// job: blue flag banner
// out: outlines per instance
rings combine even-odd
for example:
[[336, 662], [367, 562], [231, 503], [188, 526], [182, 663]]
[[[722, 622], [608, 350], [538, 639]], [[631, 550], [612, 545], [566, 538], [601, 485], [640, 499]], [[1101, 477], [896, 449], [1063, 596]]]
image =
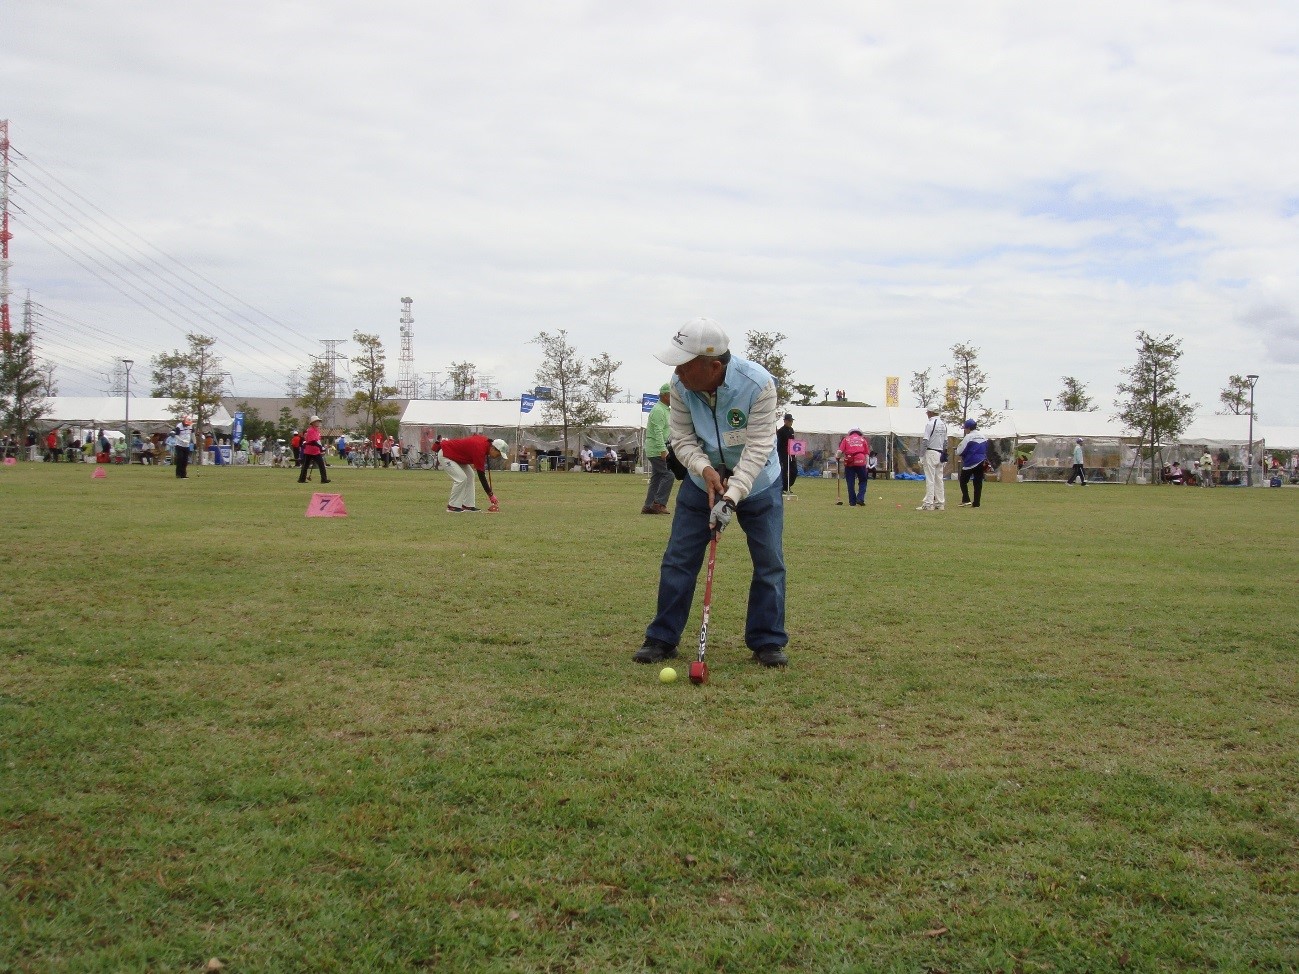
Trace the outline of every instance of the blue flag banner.
[[536, 396], [531, 394], [522, 394], [520, 401], [520, 413], [529, 413], [532, 409], [536, 400]]
[[242, 440], [244, 425], [244, 413], [241, 411], [234, 414], [231, 438], [231, 444], [236, 445]]
[[659, 401], [659, 393], [644, 393], [642, 399], [642, 413], [649, 413]]

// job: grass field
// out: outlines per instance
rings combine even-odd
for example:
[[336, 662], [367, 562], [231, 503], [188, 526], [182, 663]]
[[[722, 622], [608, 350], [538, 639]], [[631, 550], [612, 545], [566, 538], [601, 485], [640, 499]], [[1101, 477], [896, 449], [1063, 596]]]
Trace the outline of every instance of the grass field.
[[501, 515], [445, 515], [449, 480], [438, 472], [335, 469], [348, 518], [305, 519], [308, 493], [287, 470], [196, 468], [186, 483], [161, 470], [25, 464], [1, 469], [0, 790], [0, 971], [188, 971], [218, 957], [228, 971], [1293, 971], [1299, 968], [1299, 616], [1299, 491], [988, 484], [983, 509], [918, 514], [916, 483], [878, 482], [864, 511], [836, 506], [834, 482], [801, 480], [786, 517], [791, 667], [768, 672], [751, 663], [740, 638], [748, 576], [742, 533], [733, 527], [720, 544], [710, 645], [711, 684], [660, 684], [655, 668], [630, 663], [651, 614], [667, 519], [641, 516], [641, 476], [497, 474]]

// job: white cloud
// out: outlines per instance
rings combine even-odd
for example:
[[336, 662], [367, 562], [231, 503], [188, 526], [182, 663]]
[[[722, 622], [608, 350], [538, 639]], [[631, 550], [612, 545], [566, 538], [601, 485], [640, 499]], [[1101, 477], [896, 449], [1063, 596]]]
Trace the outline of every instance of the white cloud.
[[[650, 354], [681, 319], [708, 312], [733, 330], [782, 330], [797, 378], [878, 400], [882, 377], [940, 365], [956, 340], [981, 346], [997, 397], [1028, 405], [1058, 391], [1060, 374], [1078, 374], [1107, 402], [1140, 327], [1185, 337], [1184, 378], [1191, 396], [1208, 405], [1231, 372], [1263, 372], [1260, 410], [1299, 424], [1299, 407], [1282, 392], [1294, 379], [1294, 315], [1259, 308], [1299, 308], [1294, 202], [1299, 196], [1296, 72], [1299, 12], [1264, 2], [1038, 4], [626, 3], [267, 2], [202, 5], [19, 0], [1, 69], [15, 147], [157, 245], [290, 327], [268, 338], [286, 350], [273, 363], [237, 331], [224, 341], [231, 371], [249, 370], [248, 390], [314, 349], [306, 338], [347, 338], [355, 328], [380, 333], [396, 370], [399, 296], [415, 297], [417, 370], [426, 373], [467, 358], [491, 371], [508, 394], [529, 384], [537, 357], [525, 343], [541, 329], [567, 328], [581, 351], [623, 359], [623, 386], [654, 389], [662, 371]], [[184, 328], [164, 326], [93, 283], [19, 218], [13, 283], [133, 344], [137, 359], [181, 343]], [[20, 159], [17, 172], [49, 189]]]

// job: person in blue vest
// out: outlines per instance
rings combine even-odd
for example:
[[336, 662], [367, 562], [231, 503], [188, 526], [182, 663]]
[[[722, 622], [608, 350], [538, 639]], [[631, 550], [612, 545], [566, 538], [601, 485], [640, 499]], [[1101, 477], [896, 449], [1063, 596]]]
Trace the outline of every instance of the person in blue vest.
[[669, 426], [671, 446], [688, 474], [678, 493], [669, 540], [661, 562], [656, 615], [645, 631], [644, 645], [632, 656], [636, 662], [648, 664], [674, 658], [687, 621], [698, 577], [710, 539], [737, 518], [745, 534], [752, 565], [744, 639], [758, 664], [769, 667], [786, 666], [788, 637], [785, 627], [786, 570], [783, 555], [783, 504], [780, 461], [776, 453], [777, 393], [773, 377], [761, 366], [731, 355], [727, 335], [716, 321], [697, 317], [680, 328], [657, 359], [675, 370], [671, 381]]
[[[959, 482], [962, 495], [962, 507], [979, 507], [981, 503], [981, 495], [984, 477], [984, 465], [987, 458], [988, 443], [985, 435], [977, 429], [977, 423], [973, 418], [964, 420], [965, 435], [958, 445], [956, 451], [957, 460], [960, 465]], [[972, 480], [974, 484], [972, 502], [968, 486]]]

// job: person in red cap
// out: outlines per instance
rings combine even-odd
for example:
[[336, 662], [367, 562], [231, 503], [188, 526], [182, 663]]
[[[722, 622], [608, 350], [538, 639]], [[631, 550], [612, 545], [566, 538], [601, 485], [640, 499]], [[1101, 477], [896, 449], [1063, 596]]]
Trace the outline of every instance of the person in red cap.
[[497, 510], [499, 506], [485, 473], [488, 459], [492, 457], [503, 458], [507, 456], [508, 444], [502, 439], [490, 440], [478, 433], [464, 438], [439, 440], [439, 450], [444, 468], [452, 479], [453, 485], [447, 508], [447, 513], [477, 512], [474, 478], [471, 474], [475, 473], [484, 490], [488, 494], [492, 511]]

